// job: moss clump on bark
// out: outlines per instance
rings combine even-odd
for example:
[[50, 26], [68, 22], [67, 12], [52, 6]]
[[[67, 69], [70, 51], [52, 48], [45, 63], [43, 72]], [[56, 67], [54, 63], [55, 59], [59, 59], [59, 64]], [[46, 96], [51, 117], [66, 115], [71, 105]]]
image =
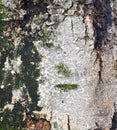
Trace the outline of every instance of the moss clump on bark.
[[71, 71], [67, 65], [62, 62], [60, 62], [60, 63], [55, 65], [55, 68], [58, 74], [60, 74], [66, 77], [70, 77], [72, 75]]
[[60, 84], [56, 85], [56, 87], [61, 89], [62, 90], [66, 91], [67, 90], [71, 90], [79, 88], [78, 87], [78, 85], [76, 84]]

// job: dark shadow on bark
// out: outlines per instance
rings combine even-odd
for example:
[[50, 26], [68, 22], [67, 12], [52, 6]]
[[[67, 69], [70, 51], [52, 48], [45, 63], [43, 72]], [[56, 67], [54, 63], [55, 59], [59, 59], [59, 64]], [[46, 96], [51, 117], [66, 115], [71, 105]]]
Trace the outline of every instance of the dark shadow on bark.
[[108, 31], [107, 33], [108, 27], [109, 29], [112, 25], [112, 16], [111, 12], [112, 10], [110, 4], [110, 0], [93, 0], [93, 7], [94, 5], [93, 14], [93, 20], [94, 34], [95, 38], [94, 47], [95, 50], [99, 50], [103, 48], [101, 47], [105, 44], [107, 44], [107, 35]]
[[22, 63], [21, 72], [19, 76], [21, 78], [19, 81], [19, 83], [21, 79], [22, 82], [22, 84], [25, 84], [26, 88], [25, 88], [29, 94], [32, 103], [31, 103], [33, 107], [33, 109], [36, 109], [37, 107], [37, 103], [39, 99], [39, 97], [37, 93], [38, 89], [38, 81], [36, 80], [40, 75], [40, 70], [38, 68], [40, 60], [41, 62], [41, 57], [37, 51], [35, 46], [33, 44], [32, 38], [29, 34], [29, 36], [25, 37], [23, 40], [24, 45], [23, 46], [19, 48], [18, 52], [21, 56]]
[[99, 68], [98, 75], [99, 79], [98, 83], [100, 84], [101, 81], [103, 83], [102, 77], [103, 65], [103, 61], [102, 57], [103, 53], [103, 46], [107, 44], [107, 40], [108, 28], [110, 28], [112, 25], [112, 16], [111, 12], [112, 10], [110, 4], [110, 0], [93, 0], [93, 7], [94, 5], [93, 14], [93, 21], [94, 35], [95, 39], [94, 46], [94, 50], [96, 50], [97, 54], [97, 56], [95, 62], [99, 61]]
[[[89, 16], [92, 22], [94, 33], [94, 39], [95, 37], [94, 43], [94, 47], [93, 52], [96, 52], [96, 58], [94, 64], [98, 64], [99, 66], [98, 73], [97, 71], [98, 77], [98, 81], [97, 85], [95, 89], [95, 97], [93, 97], [97, 100], [95, 100], [96, 108], [97, 113], [99, 113], [98, 115], [107, 117], [108, 113], [108, 110], [105, 109], [103, 103], [104, 105], [104, 91], [105, 91], [104, 87], [104, 83], [102, 74], [103, 70], [103, 64], [104, 46], [106, 46], [108, 43], [108, 29], [112, 27], [112, 16], [111, 1], [109, 0], [93, 0], [88, 4], [85, 3], [87, 2], [81, 3], [85, 5], [83, 6], [84, 14], [84, 20], [86, 16]], [[95, 130], [102, 130], [104, 129], [100, 126], [100, 122], [99, 124]], [[86, 29], [86, 35], [89, 33], [87, 33], [88, 31], [86, 27]], [[111, 129], [114, 130], [116, 129]]]
[[112, 120], [112, 125], [110, 129], [111, 130], [116, 130], [117, 128], [117, 110], [115, 102], [114, 104], [114, 112]]
[[[0, 86], [3, 85], [3, 88], [0, 87], [0, 108], [1, 108], [6, 104], [11, 102], [12, 98], [12, 85], [11, 85], [13, 82], [13, 77], [10, 75], [12, 75], [10, 71], [9, 70], [7, 71], [4, 70], [6, 59], [7, 57], [9, 61], [9, 57], [11, 59], [13, 59], [13, 51], [14, 45], [6, 39], [6, 38], [3, 34], [3, 30], [7, 29], [6, 28], [6, 27], [5, 23], [3, 19], [4, 19], [4, 12], [2, 15], [1, 12], [0, 13]], [[0, 7], [0, 11], [1, 11], [1, 5]], [[4, 8], [4, 6], [2, 6], [3, 10]]]
[[[112, 12], [110, 0], [91, 0], [93, 1], [89, 3], [91, 4], [85, 4], [84, 7], [84, 17], [88, 15], [92, 19], [93, 23], [94, 35], [95, 39], [94, 44], [94, 51], [96, 51], [96, 59], [94, 63], [94, 64], [98, 61], [99, 65], [98, 78], [99, 76], [98, 84], [103, 83], [102, 73], [103, 69], [103, 57], [102, 59], [103, 53], [103, 49], [104, 45], [108, 44], [107, 42], [107, 38], [108, 30], [112, 25], [112, 14], [111, 14]], [[86, 32], [87, 34], [87, 30], [86, 28]]]
[[23, 116], [24, 110], [21, 103], [19, 102], [18, 102], [14, 104], [14, 109], [12, 111], [8, 109], [5, 109], [1, 114], [0, 112], [0, 117], [1, 117], [4, 119], [0, 121], [0, 128], [3, 130], [18, 130], [19, 129], [20, 130], [24, 128], [25, 126], [26, 128], [26, 124], [23, 120], [24, 114]]

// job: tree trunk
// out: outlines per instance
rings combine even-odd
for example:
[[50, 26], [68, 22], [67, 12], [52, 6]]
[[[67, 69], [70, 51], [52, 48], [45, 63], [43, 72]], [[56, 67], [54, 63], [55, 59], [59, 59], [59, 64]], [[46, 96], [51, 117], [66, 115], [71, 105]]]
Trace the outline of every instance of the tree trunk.
[[[13, 85], [19, 89], [13, 91], [12, 103], [18, 100], [25, 100], [29, 109], [34, 115], [35, 110], [43, 119], [46, 114], [46, 119], [50, 121], [51, 125], [51, 130], [117, 130], [116, 108], [117, 100], [117, 68], [117, 34], [116, 30], [117, 26], [117, 0], [66, 0], [52, 0], [44, 1], [33, 0], [32, 5], [27, 4], [20, 5], [19, 16], [22, 15], [22, 10], [25, 12], [21, 21], [26, 23], [24, 24], [20, 22], [13, 27], [14, 29], [10, 35], [11, 40], [13, 44], [12, 56], [13, 58], [10, 57], [10, 51], [6, 59], [4, 69], [5, 71], [9, 70], [13, 77]], [[17, 9], [17, 1], [13, 7]], [[25, 16], [29, 19], [25, 22]], [[29, 5], [30, 8], [23, 7]], [[42, 108], [38, 112], [38, 107]], [[4, 83], [7, 80], [3, 80]], [[27, 0], [26, 2], [31, 2]], [[8, 63], [10, 67], [7, 66]]]

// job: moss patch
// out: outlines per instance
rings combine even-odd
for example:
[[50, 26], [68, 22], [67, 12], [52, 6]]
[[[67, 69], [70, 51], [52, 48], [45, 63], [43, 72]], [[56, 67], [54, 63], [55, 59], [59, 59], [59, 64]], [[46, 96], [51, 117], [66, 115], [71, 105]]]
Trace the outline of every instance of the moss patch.
[[61, 62], [59, 64], [55, 65], [55, 68], [58, 74], [60, 74], [66, 77], [70, 77], [72, 75], [71, 71], [67, 65]]
[[71, 90], [79, 88], [78, 87], [78, 85], [76, 84], [59, 84], [54, 87], [56, 87], [61, 89], [62, 90], [66, 91], [67, 90]]

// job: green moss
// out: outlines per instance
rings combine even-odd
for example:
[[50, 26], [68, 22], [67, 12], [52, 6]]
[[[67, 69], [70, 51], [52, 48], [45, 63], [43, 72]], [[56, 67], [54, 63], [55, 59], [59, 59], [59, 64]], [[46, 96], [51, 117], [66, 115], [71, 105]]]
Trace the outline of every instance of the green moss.
[[78, 85], [76, 84], [59, 84], [54, 87], [60, 88], [60, 89], [65, 91], [68, 90], [72, 90], [78, 88]]
[[55, 69], [57, 70], [57, 73], [62, 75], [66, 77], [70, 77], [72, 75], [71, 71], [67, 65], [61, 62], [59, 64], [55, 65]]
[[2, 130], [6, 130], [7, 129], [5, 124], [0, 123], [0, 129]]

